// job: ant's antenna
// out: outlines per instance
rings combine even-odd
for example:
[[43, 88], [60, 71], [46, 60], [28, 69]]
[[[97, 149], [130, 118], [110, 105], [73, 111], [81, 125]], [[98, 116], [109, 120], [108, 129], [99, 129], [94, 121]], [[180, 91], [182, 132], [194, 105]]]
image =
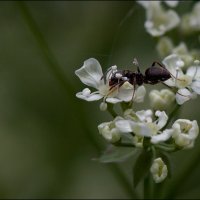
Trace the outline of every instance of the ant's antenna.
[[136, 64], [137, 70], [140, 74], [140, 72], [139, 64], [136, 58], [134, 58], [133, 63], [135, 66]]

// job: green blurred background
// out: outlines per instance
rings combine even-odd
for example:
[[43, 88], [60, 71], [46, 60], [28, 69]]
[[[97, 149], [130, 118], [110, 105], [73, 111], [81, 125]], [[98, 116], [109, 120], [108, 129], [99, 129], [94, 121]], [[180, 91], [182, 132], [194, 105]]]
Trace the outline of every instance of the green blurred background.
[[[99, 60], [104, 70], [111, 65], [118, 65], [121, 69], [131, 65], [132, 58], [137, 57], [143, 71], [155, 60], [159, 60], [155, 47], [156, 41], [146, 33], [144, 28], [145, 14], [144, 9], [133, 1], [30, 1], [24, 2], [0, 1], [0, 8], [0, 198], [130, 198], [129, 191], [122, 187], [119, 174], [121, 169], [130, 184], [132, 179], [131, 170], [134, 158], [118, 165], [102, 164], [91, 160], [98, 157], [105, 148], [107, 144], [98, 133], [97, 125], [112, 118], [106, 113], [99, 111], [99, 102], [85, 102], [75, 97], [75, 93], [81, 90], [85, 87], [75, 75], [74, 71], [82, 66], [84, 60], [93, 57]], [[200, 196], [200, 185], [198, 180], [200, 176], [199, 163], [195, 162], [193, 169], [185, 172], [186, 176], [176, 194], [176, 198], [194, 198]], [[185, 169], [193, 156], [198, 155], [200, 150], [200, 143], [198, 139], [194, 149], [172, 154], [174, 173], [168, 185], [175, 182], [178, 172]], [[199, 98], [185, 104], [182, 113], [183, 118], [195, 119], [199, 120]], [[148, 108], [148, 95], [145, 103], [135, 105], [136, 110]], [[189, 9], [191, 2], [178, 6], [179, 11]], [[141, 193], [142, 186], [135, 191]]]

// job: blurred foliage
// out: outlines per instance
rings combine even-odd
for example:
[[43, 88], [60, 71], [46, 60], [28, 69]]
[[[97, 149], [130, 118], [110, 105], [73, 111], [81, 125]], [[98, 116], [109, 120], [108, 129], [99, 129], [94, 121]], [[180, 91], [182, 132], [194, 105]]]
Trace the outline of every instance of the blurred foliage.
[[[133, 57], [137, 58], [143, 70], [155, 60], [159, 59], [155, 49], [156, 42], [145, 32], [144, 27], [145, 14], [143, 9], [134, 2], [130, 1], [28, 1], [24, 3], [30, 12], [63, 73], [63, 77], [74, 87], [67, 92], [52, 70], [41, 46], [27, 22], [18, 2], [8, 1], [1, 1], [0, 6], [0, 22], [1, 26], [0, 37], [0, 160], [0, 198], [128, 198], [129, 194], [124, 190], [108, 164], [102, 164], [92, 161], [92, 158], [98, 157], [107, 144], [98, 134], [97, 125], [101, 122], [111, 119], [108, 114], [99, 111], [99, 102], [88, 103], [77, 99], [74, 92], [80, 91], [83, 87], [78, 78], [74, 76], [74, 71], [82, 66], [84, 60], [91, 57], [98, 59], [104, 69], [115, 64], [123, 68], [130, 68]], [[183, 197], [194, 198], [200, 196], [198, 179], [200, 175], [197, 164], [196, 167], [178, 191], [177, 197]], [[175, 172], [180, 170], [190, 162], [190, 157], [199, 150], [199, 139], [194, 149], [178, 153], [173, 156]], [[200, 115], [196, 110], [199, 105], [198, 99], [185, 105], [182, 115], [186, 118], [198, 120]], [[119, 166], [130, 181], [131, 166], [133, 162], [133, 158]], [[85, 125], [92, 134], [90, 137], [83, 127], [79, 119], [84, 119]], [[135, 105], [136, 110], [143, 108], [148, 108], [148, 96], [145, 105]], [[97, 149], [93, 142], [94, 138], [101, 147]], [[141, 187], [136, 191], [140, 193]], [[175, 173], [174, 176], [169, 182], [176, 177]]]

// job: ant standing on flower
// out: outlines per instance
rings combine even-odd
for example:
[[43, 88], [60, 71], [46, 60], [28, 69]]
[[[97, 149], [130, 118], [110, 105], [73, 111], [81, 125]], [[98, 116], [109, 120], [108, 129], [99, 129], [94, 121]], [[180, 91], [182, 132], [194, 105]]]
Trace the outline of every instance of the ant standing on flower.
[[149, 84], [153, 85], [162, 82], [162, 83], [172, 77], [177, 78], [172, 75], [165, 67], [165, 66], [160, 63], [156, 61], [154, 61], [150, 67], [146, 69], [145, 74], [142, 74], [140, 70], [138, 62], [136, 58], [134, 58], [133, 65], [134, 63], [137, 67], [137, 71], [135, 72], [128, 70], [119, 70], [111, 68], [109, 68], [102, 78], [104, 78], [104, 82], [106, 82], [106, 77], [108, 73], [110, 73], [108, 77], [109, 77], [109, 80], [110, 92], [114, 92], [112, 91], [119, 88], [127, 81], [132, 85], [133, 85], [133, 95], [132, 99], [133, 99], [136, 87], [136, 86], [140, 86], [144, 84]]

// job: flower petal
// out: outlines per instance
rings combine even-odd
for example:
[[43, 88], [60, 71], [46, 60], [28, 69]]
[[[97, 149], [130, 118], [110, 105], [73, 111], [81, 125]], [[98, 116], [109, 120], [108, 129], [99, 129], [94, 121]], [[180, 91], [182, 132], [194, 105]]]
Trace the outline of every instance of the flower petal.
[[154, 135], [151, 137], [151, 141], [153, 144], [157, 144], [158, 143], [167, 141], [172, 135], [174, 131], [173, 129], [168, 129], [164, 130], [161, 134]]
[[200, 80], [200, 67], [198, 66], [190, 66], [192, 67], [188, 68], [187, 72], [185, 73], [190, 76], [195, 80]]
[[94, 88], [98, 89], [98, 88], [102, 83], [103, 85], [103, 80], [101, 80], [101, 79], [103, 75], [102, 69], [99, 63], [96, 59], [92, 58], [88, 59], [89, 60], [84, 61], [84, 65], [79, 69], [75, 71], [75, 74], [79, 77], [82, 82], [88, 86], [94, 87]]
[[129, 120], [120, 120], [116, 122], [116, 127], [121, 131], [119, 132], [125, 133], [132, 132], [139, 136], [145, 136], [150, 137], [152, 135], [151, 130], [148, 126], [147, 124], [138, 122], [137, 123], [133, 121]]
[[108, 97], [107, 99], [106, 97], [106, 102], [115, 104], [116, 103], [122, 102], [123, 101], [117, 98], [112, 97]]
[[118, 128], [120, 132], [124, 133], [133, 132], [132, 127], [132, 126], [135, 122], [128, 120], [119, 120], [115, 122], [116, 127]]
[[[138, 0], [137, 3], [144, 7], [146, 9], [148, 9], [150, 5], [152, 2], [148, 1], [144, 1]], [[160, 3], [159, 1], [158, 3]]]
[[165, 2], [168, 6], [173, 7], [173, 8], [177, 6], [179, 2], [178, 0], [167, 0], [169, 1], [165, 0]]
[[91, 93], [91, 91], [87, 88], [86, 88], [82, 91], [77, 93], [76, 96], [77, 97], [84, 100], [89, 101], [96, 101], [102, 98], [103, 96], [101, 94], [95, 93], [97, 92]]
[[172, 54], [168, 56], [163, 60], [163, 63], [167, 69], [172, 75], [176, 76], [176, 70], [179, 69], [179, 70], [184, 66], [184, 62], [183, 61], [179, 56], [175, 54]]
[[152, 120], [152, 116], [153, 114], [152, 110], [148, 109], [149, 110], [144, 110], [138, 111], [137, 110], [136, 115], [140, 120], [141, 122], [145, 122], [149, 123], [150, 122], [151, 124]]
[[178, 25], [180, 21], [180, 19], [176, 12], [172, 10], [171, 10], [164, 12], [162, 11], [164, 10], [154, 10], [155, 12], [150, 11], [155, 14], [152, 15], [154, 16], [148, 17], [148, 19], [145, 23], [145, 27], [147, 31], [148, 32], [153, 36], [160, 36], [164, 34], [166, 32], [172, 29]]
[[146, 94], [146, 90], [144, 86], [140, 86], [140, 88], [139, 86], [135, 92], [134, 99], [133, 98], [134, 102], [140, 103], [144, 101], [144, 98]]
[[179, 105], [181, 105], [192, 98], [191, 97], [192, 94], [188, 89], [184, 88], [183, 89], [179, 89], [177, 93], [176, 94], [176, 100]]
[[133, 94], [133, 89], [126, 89], [120, 88], [119, 91], [118, 95], [117, 93], [117, 98], [121, 99], [121, 101], [123, 101], [127, 102], [131, 101]]
[[156, 123], [159, 130], [163, 128], [166, 124], [168, 119], [168, 117], [164, 111], [160, 112], [162, 111], [156, 111], [155, 114], [156, 117], [157, 115], [158, 119], [157, 121], [156, 119]]
[[192, 90], [199, 95], [200, 95], [200, 80], [198, 81], [194, 81], [191, 85]]

